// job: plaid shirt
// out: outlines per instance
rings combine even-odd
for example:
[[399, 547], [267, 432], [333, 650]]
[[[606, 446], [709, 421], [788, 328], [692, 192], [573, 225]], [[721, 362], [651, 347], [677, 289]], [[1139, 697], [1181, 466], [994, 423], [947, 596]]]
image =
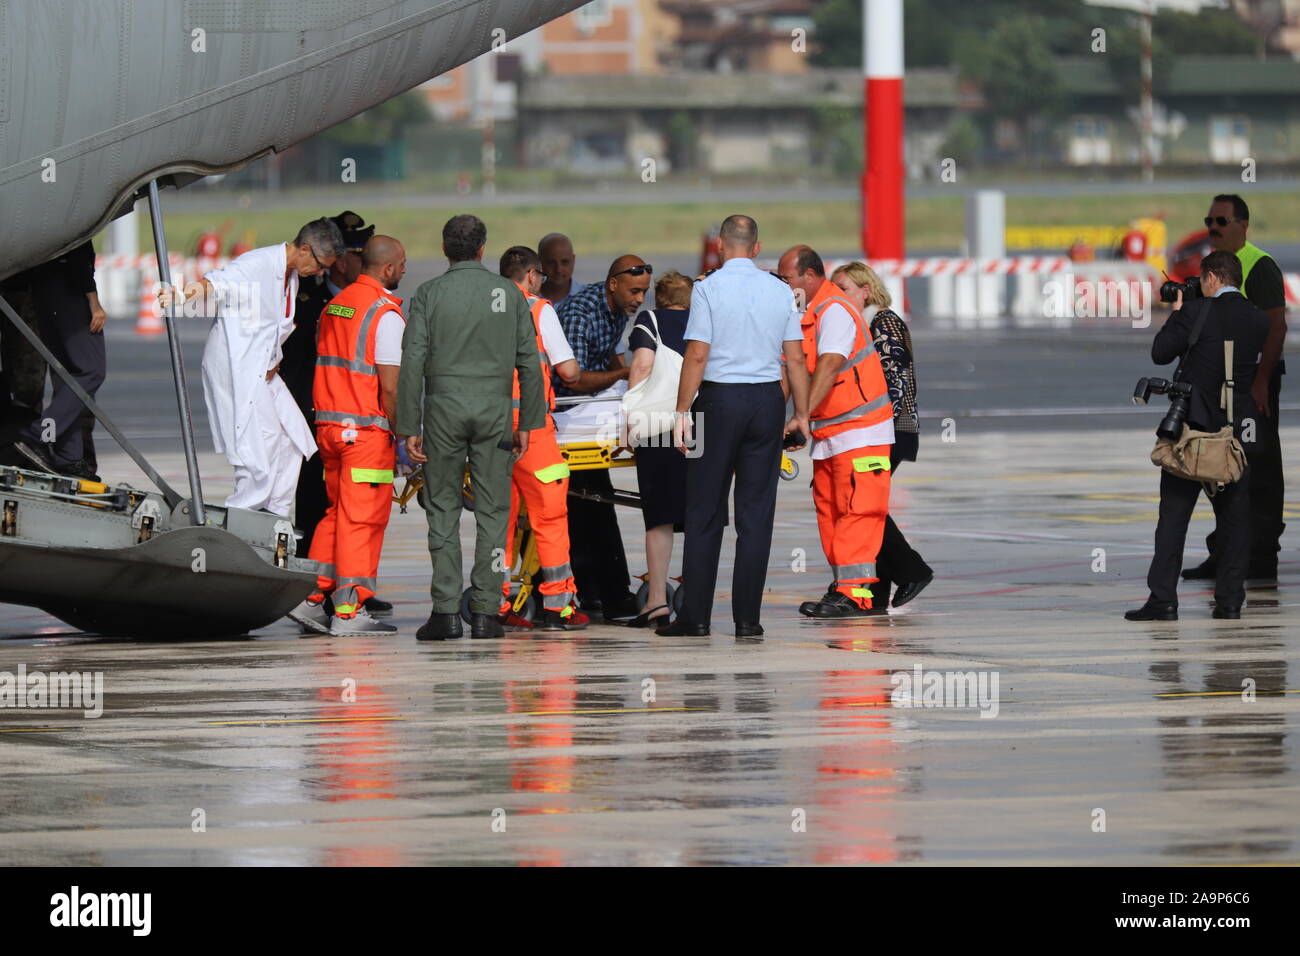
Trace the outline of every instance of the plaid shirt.
[[[580, 369], [584, 371], [609, 371], [613, 358], [628, 318], [615, 313], [609, 306], [605, 292], [605, 281], [590, 284], [571, 294], [558, 310], [558, 318]], [[556, 394], [566, 396], [580, 394], [563, 386], [557, 375], [554, 380]]]

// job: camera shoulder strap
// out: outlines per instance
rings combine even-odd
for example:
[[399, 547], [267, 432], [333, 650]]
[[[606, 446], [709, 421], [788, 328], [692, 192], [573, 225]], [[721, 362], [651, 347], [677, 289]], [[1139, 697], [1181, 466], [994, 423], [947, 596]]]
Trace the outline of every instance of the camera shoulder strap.
[[1188, 339], [1188, 343], [1174, 375], [1174, 380], [1181, 380], [1183, 368], [1190, 353], [1198, 341], [1207, 319], [1211, 310], [1212, 300], [1206, 299], [1199, 299], [1193, 304], [1200, 307]]

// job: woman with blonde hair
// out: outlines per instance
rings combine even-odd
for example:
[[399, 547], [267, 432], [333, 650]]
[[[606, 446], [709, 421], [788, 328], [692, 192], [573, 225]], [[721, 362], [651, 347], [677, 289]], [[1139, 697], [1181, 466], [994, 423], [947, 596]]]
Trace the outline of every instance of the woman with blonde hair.
[[[891, 453], [891, 469], [895, 474], [901, 461], [916, 461], [919, 444], [919, 421], [917, 416], [915, 367], [911, 336], [904, 320], [891, 309], [891, 295], [876, 272], [862, 262], [855, 261], [836, 268], [830, 278], [858, 308], [870, 324], [870, 332], [879, 356], [893, 405], [895, 440]], [[871, 586], [880, 607], [888, 607], [891, 584], [898, 586], [891, 606], [899, 607], [911, 600], [933, 580], [933, 570], [910, 545], [891, 517], [887, 517], [883, 542], [877, 558], [878, 582]]]

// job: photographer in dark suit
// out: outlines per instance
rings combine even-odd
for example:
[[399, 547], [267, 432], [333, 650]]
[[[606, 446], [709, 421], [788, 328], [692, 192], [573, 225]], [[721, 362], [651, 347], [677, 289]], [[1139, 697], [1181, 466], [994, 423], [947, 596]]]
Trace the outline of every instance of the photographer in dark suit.
[[[1201, 290], [1205, 299], [1194, 301], [1184, 310], [1181, 292], [1175, 302], [1175, 309], [1153, 341], [1152, 360], [1160, 366], [1183, 358], [1175, 379], [1193, 385], [1186, 422], [1193, 431], [1218, 432], [1229, 420], [1219, 401], [1225, 379], [1224, 341], [1233, 340], [1232, 397], [1232, 424], [1235, 436], [1246, 446], [1253, 440], [1257, 411], [1252, 395], [1255, 374], [1269, 329], [1269, 318], [1241, 294], [1242, 268], [1235, 254], [1217, 250], [1202, 260]], [[1178, 620], [1177, 588], [1186, 533], [1202, 484], [1161, 471], [1159, 517], [1155, 535], [1155, 550], [1146, 580], [1151, 594], [1143, 607], [1125, 613], [1126, 620]], [[1217, 566], [1214, 618], [1239, 618], [1245, 595], [1244, 583], [1249, 543], [1249, 465], [1243, 477], [1211, 496], [1220, 551]], [[1206, 313], [1197, 340], [1188, 348], [1201, 312]], [[1251, 422], [1243, 435], [1243, 422]]]

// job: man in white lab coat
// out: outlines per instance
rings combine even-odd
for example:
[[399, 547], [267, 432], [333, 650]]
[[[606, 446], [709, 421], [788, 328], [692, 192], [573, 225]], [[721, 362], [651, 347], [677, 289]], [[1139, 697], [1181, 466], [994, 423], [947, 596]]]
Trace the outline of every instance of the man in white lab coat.
[[[235, 467], [235, 488], [225, 505], [288, 516], [293, 504], [300, 465], [317, 450], [311, 429], [278, 373], [283, 344], [293, 330], [299, 279], [325, 272], [344, 251], [342, 236], [334, 222], [324, 218], [305, 224], [292, 242], [254, 249], [185, 287], [185, 299], [203, 298], [202, 314], [217, 313], [206, 342], [202, 367], [204, 391], [215, 447]], [[164, 308], [170, 303], [170, 295], [165, 289], [159, 299]]]

